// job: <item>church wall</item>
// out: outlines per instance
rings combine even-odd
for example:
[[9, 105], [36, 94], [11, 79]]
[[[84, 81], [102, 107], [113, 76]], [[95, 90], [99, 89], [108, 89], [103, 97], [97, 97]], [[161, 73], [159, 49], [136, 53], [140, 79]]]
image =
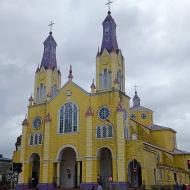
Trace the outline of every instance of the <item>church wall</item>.
[[[153, 124], [153, 113], [152, 112], [144, 111], [132, 111], [132, 109], [130, 114], [135, 114], [136, 118], [134, 119], [136, 120], [142, 124], [142, 125], [149, 126]], [[147, 118], [146, 119], [142, 119], [141, 116], [144, 112], [147, 116]]]
[[179, 168], [183, 168], [188, 169], [187, 164], [187, 160], [190, 160], [190, 155], [178, 154], [179, 155], [174, 155], [174, 159], [175, 167]]
[[151, 132], [152, 140], [153, 144], [154, 144], [160, 147], [169, 151], [173, 151], [176, 147], [176, 133], [173, 132], [168, 130], [169, 131], [165, 130], [160, 131], [162, 130], [158, 131], [153, 131]]

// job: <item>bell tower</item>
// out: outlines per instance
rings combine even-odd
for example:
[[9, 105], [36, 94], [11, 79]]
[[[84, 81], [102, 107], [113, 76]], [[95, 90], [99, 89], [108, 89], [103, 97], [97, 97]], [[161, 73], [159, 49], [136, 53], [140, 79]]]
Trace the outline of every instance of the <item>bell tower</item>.
[[38, 67], [35, 74], [35, 78], [34, 95], [34, 102], [37, 103], [42, 103], [49, 100], [57, 94], [61, 86], [61, 73], [57, 67], [56, 54], [56, 48], [57, 44], [53, 37], [51, 29], [48, 36], [46, 39], [43, 44], [44, 44], [44, 50], [42, 59], [40, 67], [38, 65]]
[[125, 92], [125, 71], [124, 58], [121, 51], [118, 47], [116, 31], [116, 26], [117, 26], [113, 18], [112, 18], [110, 10], [109, 9], [108, 14], [102, 24], [103, 26], [103, 36], [101, 48], [98, 52], [96, 58], [96, 91], [102, 91], [114, 89], [121, 90], [119, 91]]

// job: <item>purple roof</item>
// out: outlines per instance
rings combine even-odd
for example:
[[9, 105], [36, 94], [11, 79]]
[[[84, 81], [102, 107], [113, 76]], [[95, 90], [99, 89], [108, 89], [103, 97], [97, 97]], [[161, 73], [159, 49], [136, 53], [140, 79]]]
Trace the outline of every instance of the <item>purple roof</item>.
[[106, 18], [105, 19], [102, 24], [103, 26], [103, 37], [101, 49], [100, 54], [102, 54], [105, 48], [109, 53], [113, 51], [117, 51], [118, 49], [117, 39], [116, 32], [116, 24], [114, 20], [111, 15], [111, 12], [108, 12], [108, 14]]
[[52, 35], [52, 32], [50, 32], [48, 36], [44, 42], [43, 45], [44, 43], [44, 51], [40, 67], [41, 69], [42, 65], [45, 69], [52, 69], [57, 68], [56, 53], [56, 48], [57, 44]]
[[190, 152], [184, 151], [179, 149], [175, 149], [173, 152], [173, 154], [190, 154]]
[[171, 128], [167, 127], [165, 127], [153, 124], [154, 125], [147, 126], [153, 131], [158, 131], [165, 130], [169, 130], [176, 133], [176, 131]]

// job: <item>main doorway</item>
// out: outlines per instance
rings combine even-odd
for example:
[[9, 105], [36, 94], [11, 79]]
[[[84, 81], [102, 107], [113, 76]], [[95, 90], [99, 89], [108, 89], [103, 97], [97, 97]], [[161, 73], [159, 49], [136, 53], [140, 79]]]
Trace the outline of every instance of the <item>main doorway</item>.
[[130, 187], [138, 187], [142, 185], [142, 175], [141, 166], [139, 162], [138, 161], [134, 159], [134, 160], [131, 161], [128, 166], [128, 176]]
[[36, 187], [39, 181], [40, 171], [40, 158], [39, 154], [35, 153], [33, 154], [32, 154], [30, 158], [31, 166], [31, 185], [34, 189]]
[[99, 169], [100, 177], [99, 175], [100, 180], [99, 178], [101, 184], [103, 188], [109, 189], [110, 186], [109, 181], [109, 177], [112, 176], [112, 154], [110, 150], [108, 148], [104, 147], [100, 149], [98, 153], [99, 163]]
[[62, 151], [60, 167], [60, 187], [63, 188], [73, 188], [77, 186], [77, 174], [76, 157], [76, 153], [74, 149], [69, 147], [68, 148], [64, 148]]

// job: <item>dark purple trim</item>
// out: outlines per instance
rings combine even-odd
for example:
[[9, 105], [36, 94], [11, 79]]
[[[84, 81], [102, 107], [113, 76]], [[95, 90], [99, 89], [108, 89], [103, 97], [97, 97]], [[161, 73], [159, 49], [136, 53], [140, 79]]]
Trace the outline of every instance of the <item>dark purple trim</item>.
[[80, 185], [80, 189], [85, 190], [91, 190], [94, 185], [94, 189], [96, 190], [98, 185], [96, 182], [92, 182], [90, 183], [81, 183]]
[[16, 186], [16, 190], [28, 190], [29, 188], [28, 184], [17, 184]]
[[[127, 190], [129, 186], [127, 182], [112, 182], [111, 186], [111, 190], [117, 189], [122, 190]], [[90, 182], [92, 183], [81, 183], [80, 185], [80, 189], [85, 190], [91, 190], [94, 185], [94, 189], [97, 190], [98, 184], [94, 182]]]
[[56, 185], [52, 183], [51, 184], [47, 183], [39, 183], [37, 186], [39, 190], [52, 190], [56, 188]]
[[112, 189], [115, 190], [113, 189], [127, 190], [129, 186], [127, 182], [113, 182], [111, 185], [111, 189]]

